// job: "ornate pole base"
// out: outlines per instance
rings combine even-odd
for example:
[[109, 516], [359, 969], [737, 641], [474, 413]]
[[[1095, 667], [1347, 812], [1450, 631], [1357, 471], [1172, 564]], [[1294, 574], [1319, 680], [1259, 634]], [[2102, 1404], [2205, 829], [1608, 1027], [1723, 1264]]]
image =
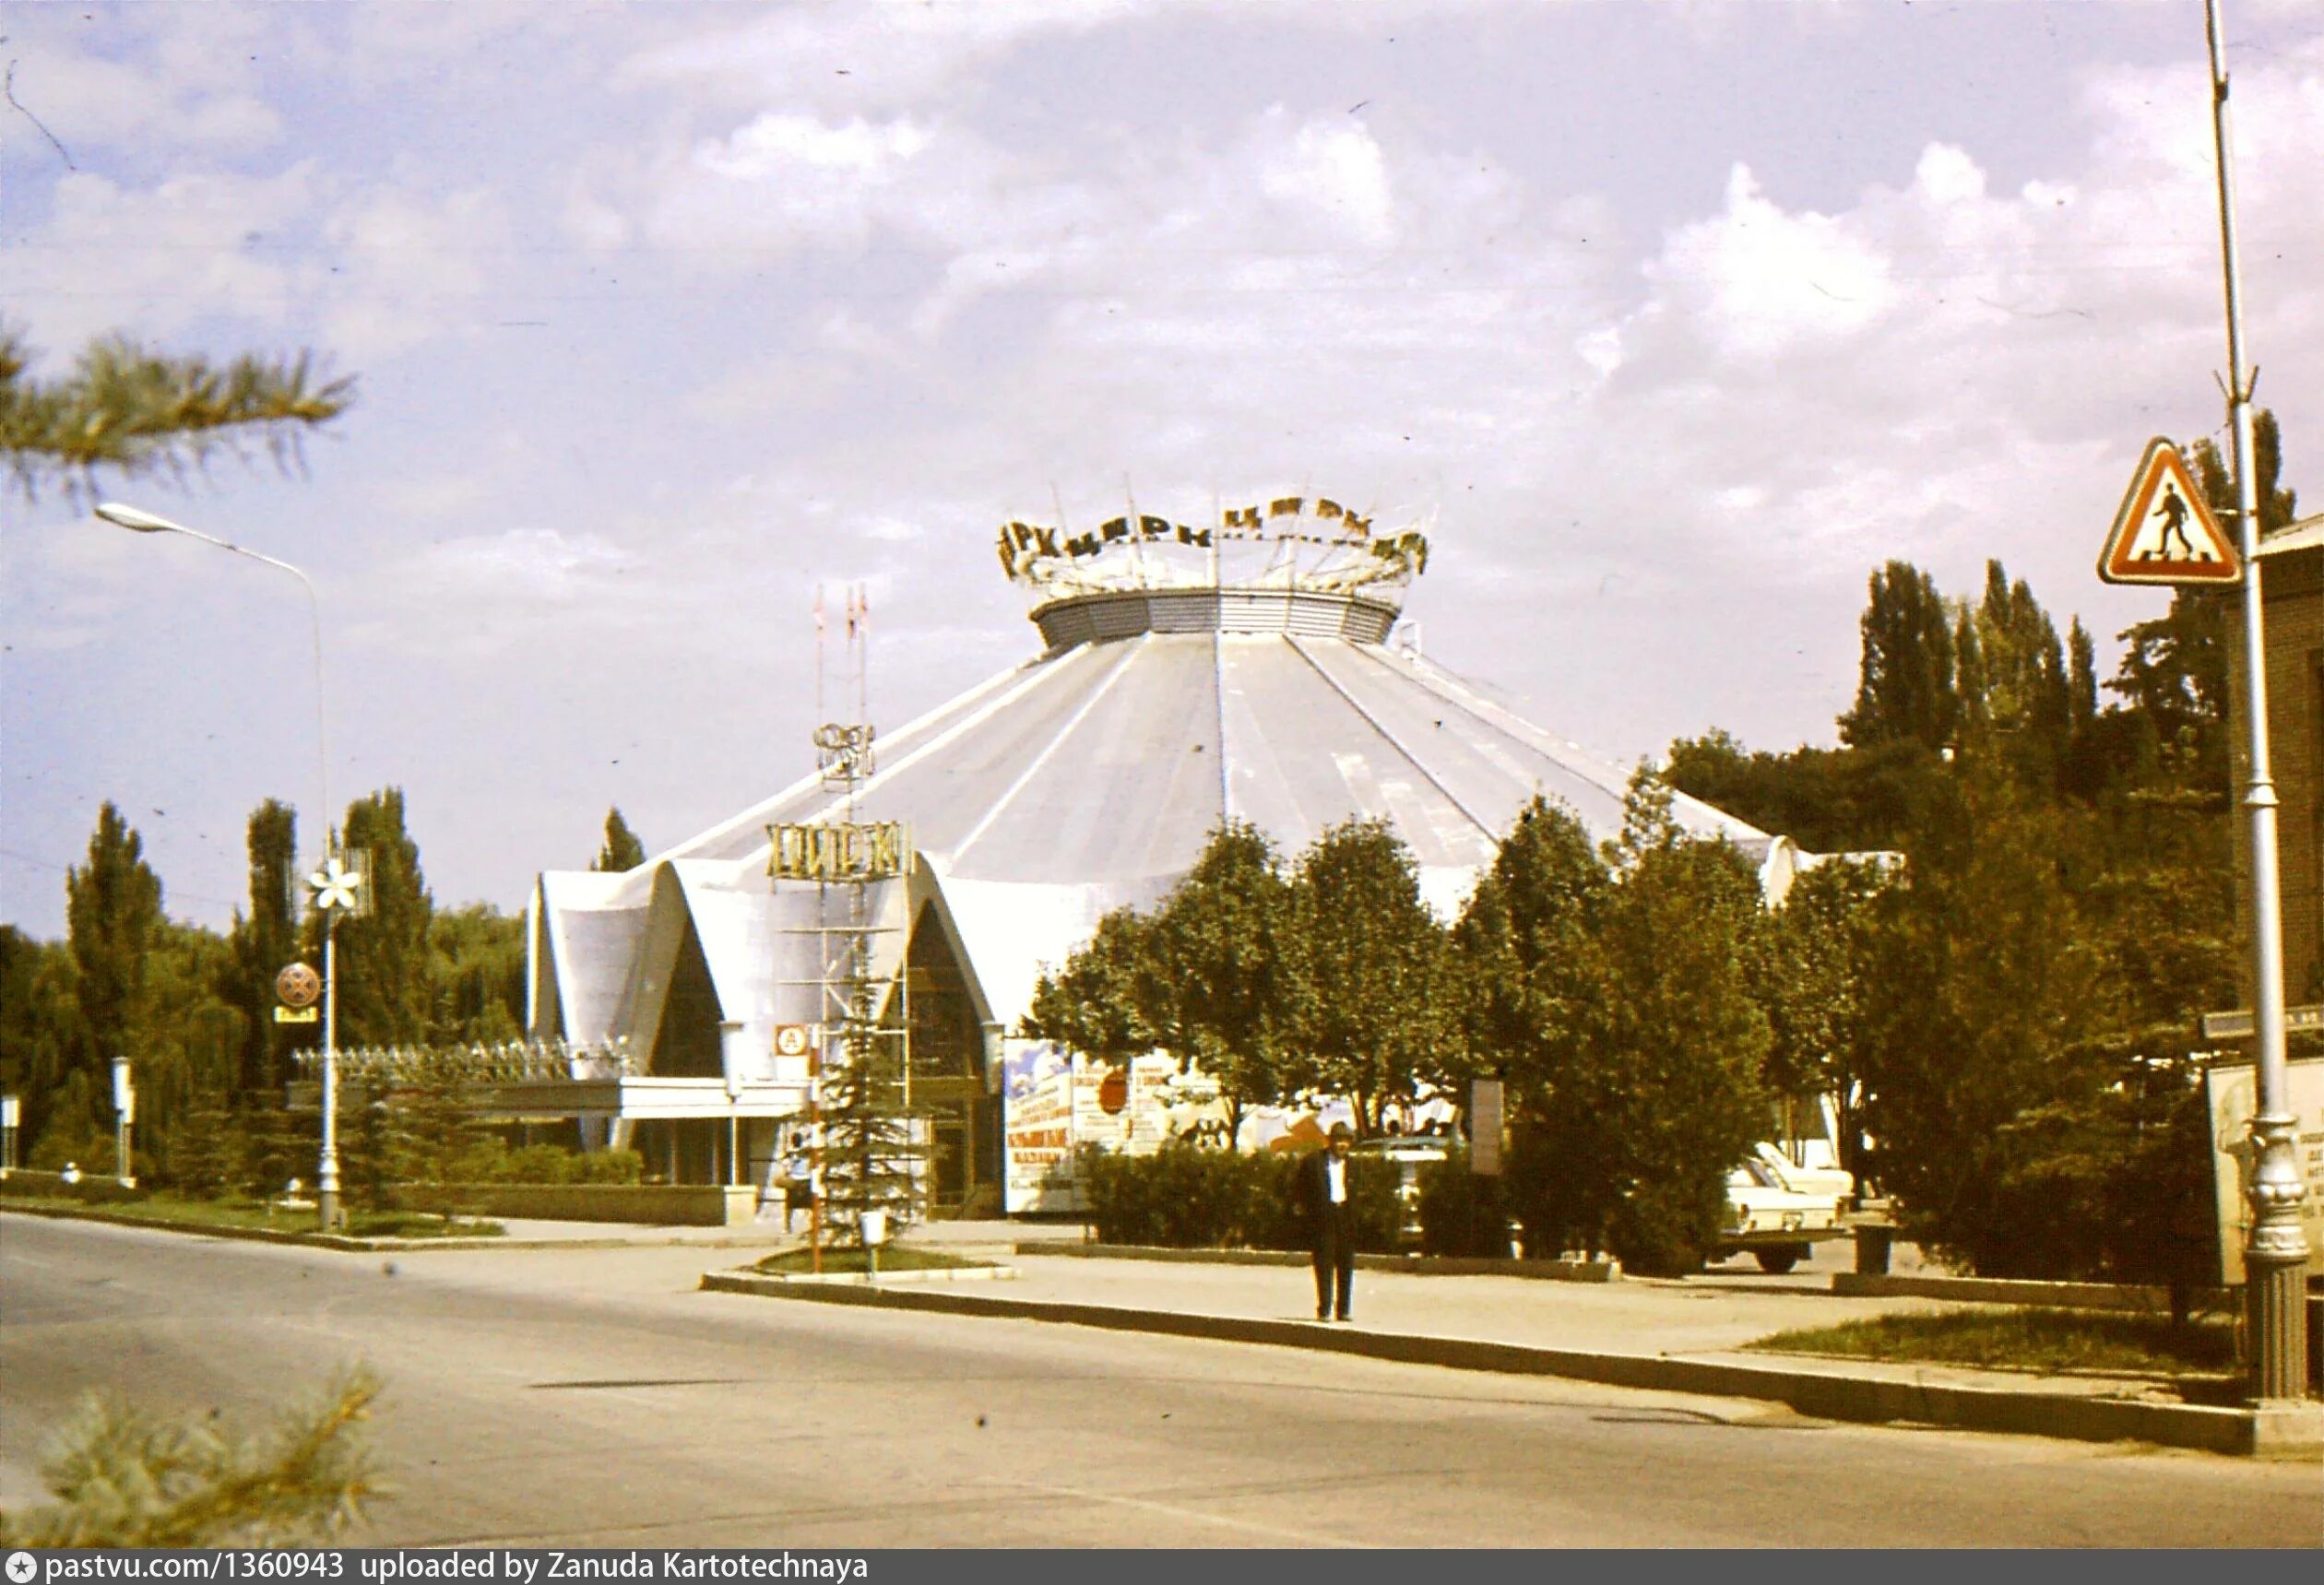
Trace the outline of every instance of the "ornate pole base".
[[325, 1232], [337, 1232], [345, 1225], [345, 1217], [339, 1191], [336, 1189], [317, 1190], [318, 1230]]
[[2299, 1206], [2306, 1191], [2295, 1153], [2296, 1124], [2291, 1116], [2267, 1115], [2253, 1118], [2251, 1134], [2257, 1161], [2249, 1191], [2254, 1214], [2245, 1250], [2247, 1315], [2254, 1363], [2251, 1392], [2261, 1402], [2296, 1402], [2307, 1396], [2306, 1289], [2309, 1255]]

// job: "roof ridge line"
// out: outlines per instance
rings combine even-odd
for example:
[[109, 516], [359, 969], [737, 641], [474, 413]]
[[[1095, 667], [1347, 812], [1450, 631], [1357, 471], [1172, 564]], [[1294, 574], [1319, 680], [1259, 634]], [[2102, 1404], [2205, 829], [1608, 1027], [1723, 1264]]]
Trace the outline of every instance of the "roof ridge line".
[[951, 850], [950, 858], [955, 865], [983, 835], [1078, 727], [1135, 659], [1148, 648], [1155, 635], [1151, 632], [1138, 635], [1120, 660], [991, 805], [969, 832]]
[[1297, 635], [1286, 633], [1282, 635], [1302, 659], [1369, 725], [1403, 757], [1497, 848], [1503, 836], [1472, 810], [1394, 734], [1386, 727], [1309, 653]]
[[[646, 867], [693, 855], [683, 851], [741, 830], [760, 819], [762, 815], [820, 783], [821, 771], [808, 773], [725, 821], [644, 860]], [[948, 713], [967, 704], [1011, 678], [1038, 669], [1051, 656], [1041, 655], [997, 673], [915, 716], [899, 728], [890, 741], [906, 740]]]

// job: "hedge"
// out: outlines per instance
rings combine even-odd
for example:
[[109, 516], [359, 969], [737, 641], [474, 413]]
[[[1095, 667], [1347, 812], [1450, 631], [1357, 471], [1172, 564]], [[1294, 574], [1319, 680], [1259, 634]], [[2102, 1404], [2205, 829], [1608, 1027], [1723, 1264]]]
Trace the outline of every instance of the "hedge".
[[[1085, 1146], [1077, 1161], [1082, 1186], [1101, 1242], [1181, 1248], [1307, 1248], [1308, 1232], [1298, 1203], [1296, 1176], [1301, 1157], [1286, 1153], [1244, 1154], [1170, 1144], [1150, 1155], [1126, 1155]], [[1393, 1252], [1398, 1242], [1397, 1169], [1392, 1163], [1351, 1157], [1349, 1184], [1357, 1248], [1366, 1252]]]

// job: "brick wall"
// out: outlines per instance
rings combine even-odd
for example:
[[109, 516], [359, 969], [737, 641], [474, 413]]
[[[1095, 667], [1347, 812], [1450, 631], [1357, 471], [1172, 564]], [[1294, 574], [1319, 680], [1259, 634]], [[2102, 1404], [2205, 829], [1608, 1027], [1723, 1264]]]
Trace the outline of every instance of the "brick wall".
[[[2324, 1000], [2324, 851], [2320, 851], [2318, 778], [2324, 768], [2324, 549], [2268, 557], [2262, 564], [2271, 767], [2278, 794], [2279, 881], [2282, 908], [2285, 996], [2291, 1005]], [[2243, 794], [2249, 772], [2246, 691], [2242, 683], [2241, 597], [2237, 593], [2231, 624], [2231, 745], [2238, 919], [2248, 919], [2251, 861]], [[2243, 1006], [2252, 1006], [2252, 970], [2247, 955], [2239, 975]]]

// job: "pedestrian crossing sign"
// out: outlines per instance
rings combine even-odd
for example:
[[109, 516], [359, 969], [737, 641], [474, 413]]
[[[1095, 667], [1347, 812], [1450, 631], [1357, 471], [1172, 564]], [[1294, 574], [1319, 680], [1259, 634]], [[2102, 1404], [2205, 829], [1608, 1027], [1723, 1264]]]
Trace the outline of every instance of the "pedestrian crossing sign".
[[2098, 566], [2099, 576], [2109, 583], [2161, 585], [2232, 585], [2241, 578], [2240, 560], [2234, 545], [2219, 526], [2181, 454], [2170, 441], [2159, 437], [2150, 441], [2116, 519]]

